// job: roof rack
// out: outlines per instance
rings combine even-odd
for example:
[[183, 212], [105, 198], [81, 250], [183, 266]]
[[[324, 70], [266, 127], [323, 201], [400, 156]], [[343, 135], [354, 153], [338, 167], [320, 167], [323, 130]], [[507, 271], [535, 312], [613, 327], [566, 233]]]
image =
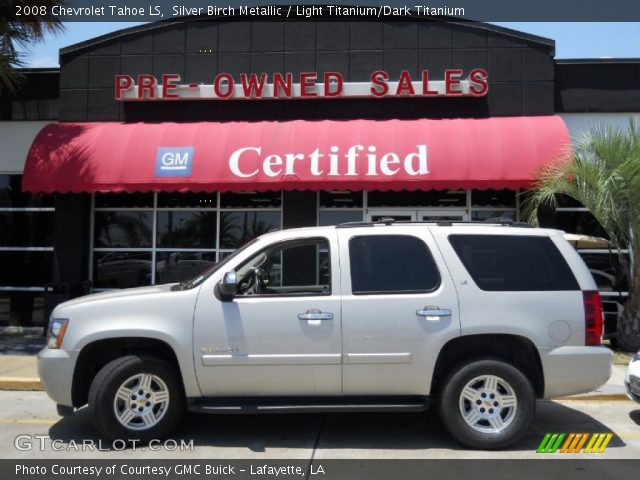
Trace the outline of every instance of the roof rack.
[[532, 224], [525, 222], [519, 222], [503, 218], [493, 218], [482, 221], [453, 221], [449, 220], [439, 221], [422, 221], [400, 220], [396, 220], [392, 218], [383, 218], [379, 220], [371, 222], [347, 222], [336, 225], [336, 228], [346, 228], [369, 227], [373, 227], [377, 225], [389, 226], [394, 225], [409, 225], [414, 224], [440, 226], [444, 227], [451, 226], [480, 225], [488, 225], [509, 227], [534, 228]]

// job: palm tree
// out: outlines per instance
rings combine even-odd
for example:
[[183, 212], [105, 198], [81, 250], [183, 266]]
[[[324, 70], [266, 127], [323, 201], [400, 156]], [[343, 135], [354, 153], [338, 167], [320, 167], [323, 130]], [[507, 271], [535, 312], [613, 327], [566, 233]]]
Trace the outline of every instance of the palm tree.
[[[24, 57], [19, 48], [26, 48], [32, 43], [42, 41], [46, 33], [57, 33], [62, 31], [64, 27], [60, 19], [51, 13], [52, 7], [56, 5], [63, 5], [65, 0], [0, 0], [0, 91], [5, 90], [14, 93], [19, 84], [23, 79], [23, 75], [15, 69], [24, 66]], [[36, 7], [38, 13], [21, 17], [16, 17], [17, 7]]]
[[631, 120], [627, 129], [604, 125], [596, 126], [580, 139], [573, 152], [564, 159], [541, 170], [535, 190], [529, 193], [524, 205], [524, 216], [534, 224], [538, 224], [538, 214], [545, 209], [557, 207], [557, 195], [566, 195], [586, 206], [600, 224], [619, 253], [621, 249], [629, 249], [629, 263], [625, 262], [630, 285], [629, 297], [626, 302], [623, 314], [619, 317], [617, 335], [619, 344], [624, 350], [633, 351], [640, 349], [640, 129], [635, 121]]

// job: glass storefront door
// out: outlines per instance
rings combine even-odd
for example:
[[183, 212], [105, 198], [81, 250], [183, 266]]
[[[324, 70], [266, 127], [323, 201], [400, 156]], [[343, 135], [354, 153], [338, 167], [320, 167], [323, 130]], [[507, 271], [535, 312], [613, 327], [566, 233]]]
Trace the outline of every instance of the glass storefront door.
[[386, 218], [392, 219], [396, 221], [431, 221], [435, 222], [442, 221], [465, 221], [469, 220], [469, 216], [466, 210], [462, 209], [422, 209], [418, 210], [402, 208], [403, 209], [370, 209], [366, 215], [366, 221], [376, 222]]

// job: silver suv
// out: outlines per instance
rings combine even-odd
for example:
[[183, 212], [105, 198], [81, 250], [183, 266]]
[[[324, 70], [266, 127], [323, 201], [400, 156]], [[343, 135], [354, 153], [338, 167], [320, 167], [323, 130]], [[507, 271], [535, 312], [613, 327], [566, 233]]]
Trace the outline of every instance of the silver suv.
[[448, 431], [463, 444], [476, 448], [501, 448], [512, 444], [525, 434], [533, 418], [537, 397], [546, 399], [593, 390], [610, 378], [613, 353], [601, 345], [602, 311], [596, 284], [580, 257], [559, 231], [500, 224], [412, 223], [384, 222], [276, 231], [259, 237], [201, 274], [181, 283], [99, 293], [63, 303], [51, 315], [49, 345], [39, 355], [39, 374], [48, 393], [65, 415], [87, 403], [99, 433], [108, 438], [133, 438], [144, 441], [165, 436], [178, 425], [184, 409], [209, 413], [332, 411], [419, 411], [435, 405]]

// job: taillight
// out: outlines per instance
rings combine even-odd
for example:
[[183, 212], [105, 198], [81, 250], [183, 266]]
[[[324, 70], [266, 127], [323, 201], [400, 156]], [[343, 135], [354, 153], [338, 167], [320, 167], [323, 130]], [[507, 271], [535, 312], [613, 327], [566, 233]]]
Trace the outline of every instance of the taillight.
[[583, 291], [583, 299], [585, 315], [585, 345], [590, 345], [594, 346], [601, 345], [603, 333], [603, 313], [601, 299], [598, 291]]

